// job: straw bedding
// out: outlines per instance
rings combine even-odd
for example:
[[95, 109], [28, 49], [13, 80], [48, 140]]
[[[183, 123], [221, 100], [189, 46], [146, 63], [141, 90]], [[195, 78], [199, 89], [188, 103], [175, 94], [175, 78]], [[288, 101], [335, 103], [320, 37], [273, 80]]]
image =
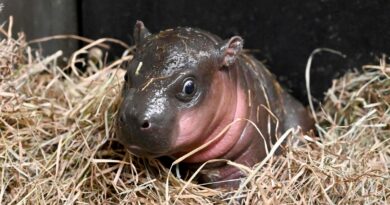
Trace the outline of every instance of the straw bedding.
[[[58, 62], [63, 57], [61, 50], [45, 58], [31, 48], [22, 34], [12, 36], [11, 27], [1, 28], [0, 59], [0, 204], [183, 204], [226, 204], [230, 203], [269, 204], [390, 204], [390, 68], [384, 57], [378, 65], [364, 66], [362, 72], [350, 72], [333, 82], [333, 86], [327, 91], [325, 100], [317, 110], [317, 134], [303, 135], [297, 130], [290, 130], [280, 137], [278, 143], [284, 140], [288, 141], [281, 156], [273, 156], [272, 151], [267, 159], [251, 168], [229, 163], [240, 168], [248, 175], [239, 189], [233, 191], [218, 189], [214, 190], [198, 184], [192, 179], [192, 175], [184, 176], [177, 175], [177, 166], [165, 167], [158, 160], [137, 158], [125, 150], [115, 139], [114, 125], [124, 71], [118, 67], [131, 58], [131, 54], [126, 56], [112, 63], [106, 63], [100, 55], [83, 58], [79, 54], [90, 52], [97, 44], [108, 43], [108, 39], [92, 42], [90, 46], [74, 53], [67, 66], [60, 66]], [[78, 73], [74, 63], [84, 63], [86, 71]], [[293, 144], [291, 139], [299, 139], [300, 145]]]

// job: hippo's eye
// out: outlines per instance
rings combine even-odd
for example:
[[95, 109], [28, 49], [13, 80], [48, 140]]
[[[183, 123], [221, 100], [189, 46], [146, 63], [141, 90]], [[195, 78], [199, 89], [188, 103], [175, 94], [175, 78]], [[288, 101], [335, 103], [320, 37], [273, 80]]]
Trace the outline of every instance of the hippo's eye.
[[187, 95], [192, 95], [195, 91], [195, 81], [194, 83], [193, 79], [187, 79], [184, 83], [182, 90], [183, 93]]
[[194, 77], [193, 79], [192, 77], [188, 78], [187, 78], [183, 81], [181, 91], [178, 92], [176, 96], [177, 96], [178, 99], [182, 101], [187, 102], [191, 101], [196, 92], [197, 88]]

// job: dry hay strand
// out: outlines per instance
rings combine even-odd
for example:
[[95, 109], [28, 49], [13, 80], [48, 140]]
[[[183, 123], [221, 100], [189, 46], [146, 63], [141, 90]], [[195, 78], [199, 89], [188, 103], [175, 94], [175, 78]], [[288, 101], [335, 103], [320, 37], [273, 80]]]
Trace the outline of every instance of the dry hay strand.
[[[304, 135], [297, 130], [290, 130], [280, 137], [278, 144], [285, 139], [290, 139], [283, 149], [284, 154], [280, 156], [273, 156], [273, 146], [266, 160], [251, 168], [228, 162], [232, 166], [238, 167], [248, 176], [246, 185], [235, 191], [230, 191], [219, 189], [214, 190], [191, 182], [192, 175], [180, 177], [176, 172], [179, 167], [166, 168], [159, 161], [134, 157], [114, 140], [114, 124], [124, 73], [119, 67], [122, 62], [129, 60], [132, 56], [126, 56], [110, 64], [106, 64], [99, 61], [86, 61], [87, 71], [83, 73], [65, 72], [66, 68], [59, 67], [56, 62], [63, 52], [59, 51], [48, 57], [43, 57], [26, 47], [15, 49], [15, 45], [23, 45], [23, 39], [12, 39], [13, 43], [0, 43], [0, 50], [11, 50], [10, 56], [4, 55], [16, 70], [0, 86], [0, 204], [196, 204], [225, 204], [232, 203], [267, 204], [389, 204], [390, 196], [390, 182], [389, 178], [390, 154], [389, 132], [390, 88], [389, 67], [383, 59], [380, 66], [366, 66], [362, 73], [352, 72], [334, 82], [321, 109], [317, 114], [319, 121], [317, 126], [319, 137]], [[92, 45], [82, 51], [91, 51]]]
[[0, 28], [0, 35], [4, 36], [0, 42], [0, 83], [8, 79], [8, 77], [14, 73], [18, 68], [17, 66], [21, 65], [28, 59], [25, 59], [23, 53], [25, 49], [27, 44], [26, 45], [25, 37], [23, 33], [18, 33], [16, 39], [13, 38], [12, 33], [13, 19], [14, 18], [10, 17], [8, 27], [6, 31], [2, 25]]

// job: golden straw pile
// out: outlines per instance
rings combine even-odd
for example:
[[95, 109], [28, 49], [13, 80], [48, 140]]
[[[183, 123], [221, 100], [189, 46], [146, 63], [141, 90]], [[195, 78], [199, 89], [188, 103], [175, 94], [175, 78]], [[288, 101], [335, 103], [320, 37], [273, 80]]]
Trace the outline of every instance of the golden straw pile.
[[[253, 168], [241, 167], [248, 176], [247, 183], [234, 191], [209, 189], [188, 180], [191, 176], [185, 178], [176, 176], [176, 166], [171, 169], [162, 166], [158, 161], [134, 157], [115, 141], [113, 127], [124, 71], [117, 67], [123, 62], [129, 60], [132, 56], [126, 56], [111, 64], [90, 58], [81, 58], [79, 54], [90, 52], [92, 47], [109, 40], [105, 39], [93, 42], [73, 55], [68, 66], [62, 67], [56, 62], [62, 58], [61, 50], [44, 58], [29, 47], [22, 34], [13, 39], [10, 26], [7, 31], [1, 27], [0, 61], [0, 204], [229, 204], [245, 203], [251, 204], [390, 204], [390, 66], [386, 64], [385, 57], [378, 66], [365, 66], [362, 73], [352, 72], [334, 82], [317, 114], [318, 120], [318, 138], [311, 136], [305, 136], [296, 131], [285, 133], [284, 137], [299, 139], [302, 143], [296, 146], [289, 142], [282, 156], [271, 156]], [[84, 62], [87, 72], [75, 72], [75, 62]]]

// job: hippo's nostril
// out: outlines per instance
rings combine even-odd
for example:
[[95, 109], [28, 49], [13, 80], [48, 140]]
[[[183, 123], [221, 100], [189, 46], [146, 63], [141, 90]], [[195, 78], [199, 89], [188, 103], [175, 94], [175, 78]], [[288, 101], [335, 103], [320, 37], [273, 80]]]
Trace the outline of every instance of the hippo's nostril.
[[150, 124], [148, 120], [146, 120], [142, 123], [141, 128], [142, 129], [146, 129], [150, 128]]

